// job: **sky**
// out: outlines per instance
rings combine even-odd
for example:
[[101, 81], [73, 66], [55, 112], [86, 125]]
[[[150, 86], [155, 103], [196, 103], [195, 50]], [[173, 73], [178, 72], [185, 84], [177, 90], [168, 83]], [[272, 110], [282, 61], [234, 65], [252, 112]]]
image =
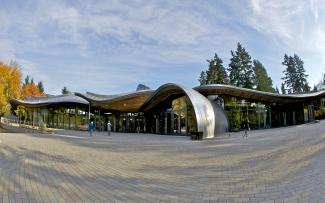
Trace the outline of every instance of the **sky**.
[[207, 59], [211, 59], [216, 52], [222, 59], [225, 67], [228, 67], [231, 50], [235, 50], [237, 42], [241, 43], [254, 59], [258, 59], [265, 66], [275, 85], [280, 88], [284, 67], [281, 63], [285, 52], [289, 55], [297, 54], [304, 60], [309, 83], [312, 86], [320, 81], [325, 69], [325, 1], [309, 0], [194, 0], [110, 0], [106, 1], [92, 0], [0, 0], [0, 60], [5, 62], [16, 61], [22, 69], [23, 77], [30, 75], [36, 81], [43, 81], [46, 93], [59, 95], [63, 86], [67, 86], [70, 91], [83, 92], [89, 91], [101, 94], [113, 94], [134, 91], [139, 83], [144, 84], [154, 89], [165, 83], [171, 82], [191, 87], [197, 86], [200, 72], [208, 68]]

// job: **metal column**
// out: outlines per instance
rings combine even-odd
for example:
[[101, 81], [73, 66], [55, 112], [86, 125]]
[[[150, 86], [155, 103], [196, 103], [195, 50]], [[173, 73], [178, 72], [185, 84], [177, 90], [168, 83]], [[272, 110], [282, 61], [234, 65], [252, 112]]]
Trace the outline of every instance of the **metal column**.
[[99, 108], [98, 112], [99, 116], [99, 131], [102, 131], [102, 126], [101, 113]]
[[264, 124], [264, 128], [268, 127], [267, 126], [266, 123], [267, 115], [265, 109], [263, 112]]
[[76, 130], [77, 129], [78, 129], [76, 120], [77, 120], [78, 109], [79, 108], [75, 107], [75, 125], [74, 125]]
[[258, 108], [257, 112], [258, 116], [258, 129], [260, 129], [260, 110]]

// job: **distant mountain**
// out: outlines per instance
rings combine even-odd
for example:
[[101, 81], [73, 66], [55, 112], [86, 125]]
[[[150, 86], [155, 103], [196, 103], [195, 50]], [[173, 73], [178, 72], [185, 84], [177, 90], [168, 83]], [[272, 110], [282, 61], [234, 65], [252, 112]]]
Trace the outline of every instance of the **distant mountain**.
[[137, 89], [136, 87], [136, 91], [147, 90], [149, 90], [151, 88], [147, 86], [142, 84], [138, 84]]

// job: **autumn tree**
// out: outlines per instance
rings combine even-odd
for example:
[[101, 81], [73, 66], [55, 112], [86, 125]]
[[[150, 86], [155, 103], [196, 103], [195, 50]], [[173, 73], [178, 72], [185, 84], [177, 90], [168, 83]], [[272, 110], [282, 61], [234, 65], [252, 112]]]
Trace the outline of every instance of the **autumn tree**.
[[27, 83], [29, 84], [24, 84], [22, 88], [22, 95], [23, 99], [30, 97], [40, 97], [45, 95], [43, 94], [42, 94], [37, 86], [33, 83]]
[[21, 75], [22, 75], [19, 67], [17, 63], [12, 63], [8, 65], [2, 62], [0, 62], [0, 117], [8, 113], [11, 109], [10, 102], [11, 99], [16, 99], [20, 98], [21, 94]]
[[34, 79], [27, 75], [25, 79], [25, 82], [22, 87], [22, 98], [24, 99], [28, 97], [35, 97], [46, 96], [44, 88], [43, 82], [38, 82], [37, 85], [34, 83]]

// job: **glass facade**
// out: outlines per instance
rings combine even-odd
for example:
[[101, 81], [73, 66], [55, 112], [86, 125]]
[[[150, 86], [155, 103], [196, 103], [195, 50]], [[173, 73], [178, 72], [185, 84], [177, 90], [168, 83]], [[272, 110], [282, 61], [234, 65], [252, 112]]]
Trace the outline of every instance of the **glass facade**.
[[[132, 112], [127, 113], [115, 112], [110, 112], [104, 109], [90, 107], [90, 114], [88, 105], [75, 106], [70, 104], [52, 105], [40, 108], [36, 108], [26, 107], [26, 113], [21, 120], [26, 124], [37, 126], [41, 120], [50, 128], [55, 128], [79, 130], [88, 130], [89, 119], [94, 122], [95, 128], [100, 131], [107, 131], [107, 122], [110, 121], [113, 132], [140, 133], [148, 133], [174, 135], [189, 135], [193, 132], [197, 132], [197, 124], [194, 109], [187, 96], [177, 95], [171, 95], [146, 112]], [[294, 125], [325, 118], [325, 98], [320, 98], [311, 101], [289, 104], [266, 103], [225, 95], [209, 95], [208, 99], [223, 108], [228, 118], [230, 130], [236, 131], [244, 128], [245, 121], [248, 120], [250, 129], [255, 129], [277, 127]]]
[[146, 122], [146, 126], [150, 126], [149, 127], [146, 132], [159, 134], [178, 135], [188, 135], [197, 130], [195, 113], [192, 105], [187, 96], [181, 96], [183, 97], [173, 98], [168, 99], [162, 102], [149, 112], [148, 111], [145, 115], [147, 119]]
[[47, 127], [52, 128], [70, 129], [81, 130], [87, 130], [88, 126], [88, 113], [86, 108], [71, 107], [65, 106], [67, 107], [61, 107], [55, 106], [57, 107], [39, 108], [26, 108], [26, 118], [21, 119], [27, 124], [37, 126], [42, 121], [46, 123]]
[[312, 121], [316, 118], [320, 118], [325, 116], [324, 100], [319, 100], [323, 102], [311, 102], [303, 104], [299, 103], [295, 104], [289, 104], [265, 103], [231, 96], [221, 95], [208, 95], [210, 100], [224, 108], [226, 114], [228, 118], [231, 130], [236, 131], [244, 128], [246, 118], [249, 122], [249, 126], [251, 129], [255, 129], [277, 127], [294, 125]]

